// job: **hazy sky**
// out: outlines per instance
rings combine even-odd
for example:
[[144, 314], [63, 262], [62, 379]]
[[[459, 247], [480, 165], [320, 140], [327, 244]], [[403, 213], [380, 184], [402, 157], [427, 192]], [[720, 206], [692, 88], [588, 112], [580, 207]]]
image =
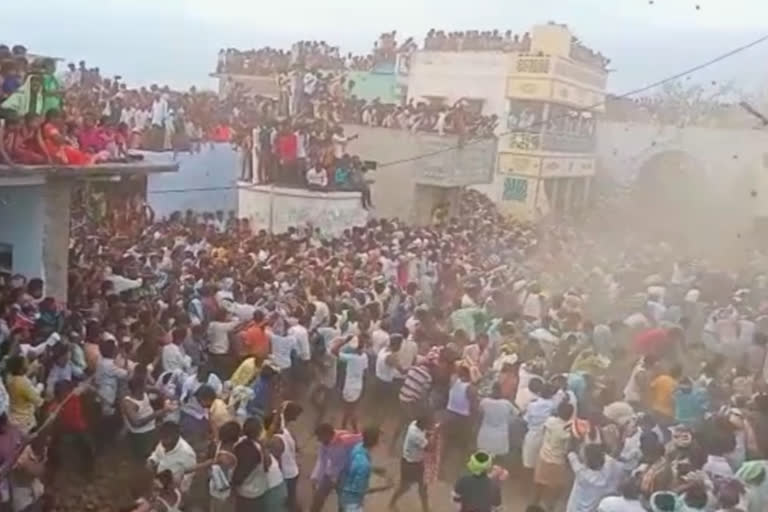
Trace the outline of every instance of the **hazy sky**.
[[[0, 40], [8, 44], [21, 42], [34, 52], [75, 60], [84, 59], [107, 74], [120, 74], [131, 84], [161, 83], [177, 87], [213, 85], [207, 74], [215, 67], [217, 50], [222, 47], [255, 48], [267, 45], [287, 47], [297, 39], [321, 39], [341, 46], [344, 51], [365, 52], [381, 32], [396, 29], [400, 38], [415, 36], [420, 40], [430, 28], [455, 29], [510, 29], [522, 33], [534, 24], [551, 20], [568, 24], [585, 43], [613, 59], [614, 72], [608, 86], [616, 93], [637, 87], [696, 64], [768, 33], [768, 0], [640, 0], [283, 0], [272, 2], [268, 0], [34, 0], [34, 8], [26, 2], [6, 1], [0, 10]], [[738, 86], [752, 90], [768, 83], [768, 42], [694, 77], [701, 80], [733, 80]]]

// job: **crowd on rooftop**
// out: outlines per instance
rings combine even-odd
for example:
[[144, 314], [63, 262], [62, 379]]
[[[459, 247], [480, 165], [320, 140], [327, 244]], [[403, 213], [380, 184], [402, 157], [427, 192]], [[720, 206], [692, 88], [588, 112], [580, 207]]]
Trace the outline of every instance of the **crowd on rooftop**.
[[0, 99], [0, 116], [3, 120], [4, 134], [0, 139], [0, 156], [9, 163], [24, 165], [56, 164], [86, 165], [108, 161], [115, 162], [131, 161], [139, 158], [130, 151], [137, 148], [155, 150], [190, 150], [204, 141], [230, 141], [229, 114], [233, 108], [209, 92], [199, 92], [193, 88], [186, 92], [173, 91], [165, 86], [130, 88], [117, 76], [110, 78], [102, 77], [98, 68], [89, 68], [83, 60], [76, 66], [73, 62], [57, 74], [54, 59], [28, 55], [23, 47], [16, 46], [10, 58], [2, 59], [7, 47], [0, 45], [0, 80], [3, 84]]
[[394, 66], [397, 52], [413, 49], [414, 44], [411, 38], [398, 47], [396, 40], [396, 31], [381, 34], [371, 53], [364, 55], [356, 55], [351, 52], [343, 54], [338, 46], [332, 46], [324, 41], [299, 41], [293, 44], [290, 50], [276, 49], [268, 47], [243, 51], [232, 48], [220, 50], [216, 73], [224, 73], [246, 75], [270, 75], [289, 71], [298, 67], [310, 70], [337, 71], [353, 70], [358, 71], [369, 71], [383, 65]]

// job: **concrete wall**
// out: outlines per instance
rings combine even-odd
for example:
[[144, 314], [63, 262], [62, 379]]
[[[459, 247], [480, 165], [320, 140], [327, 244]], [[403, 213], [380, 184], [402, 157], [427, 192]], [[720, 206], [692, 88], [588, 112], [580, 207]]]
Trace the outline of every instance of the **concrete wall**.
[[[426, 178], [425, 170], [436, 170], [442, 166], [453, 166], [453, 172], [447, 172], [442, 175], [429, 173], [431, 185], [442, 177], [450, 179], [450, 183], [446, 182], [446, 186], [456, 185], [460, 181], [455, 178], [477, 177], [480, 167], [471, 164], [483, 164], [487, 169], [493, 167], [495, 147], [492, 141], [475, 144], [464, 148], [464, 156], [468, 155], [473, 158], [466, 158], [451, 149], [456, 147], [458, 140], [455, 136], [441, 137], [435, 134], [423, 133], [412, 133], [406, 130], [350, 125], [345, 125], [345, 134], [357, 134], [359, 138], [349, 144], [348, 152], [360, 155], [363, 159], [376, 161], [383, 167], [368, 174], [375, 181], [371, 189], [375, 212], [378, 217], [396, 217], [413, 221], [416, 216], [414, 200], [414, 187], [419, 177]], [[467, 175], [461, 175], [462, 164], [466, 164]], [[449, 150], [426, 157], [423, 156], [444, 149]], [[485, 176], [486, 180], [492, 175], [489, 170]], [[473, 184], [478, 181], [470, 180]], [[414, 160], [418, 156], [423, 157]]]
[[495, 114], [503, 119], [506, 111], [506, 83], [509, 55], [501, 52], [451, 52], [421, 51], [413, 54], [410, 59], [410, 67], [408, 79], [408, 100], [414, 99], [418, 100], [426, 96], [441, 96], [447, 98], [447, 103], [452, 104], [462, 97], [484, 100], [482, 113], [486, 115]]
[[280, 233], [284, 232], [290, 227], [310, 224], [326, 233], [335, 235], [348, 228], [364, 225], [368, 219], [368, 212], [361, 207], [360, 192], [319, 192], [289, 188], [240, 184], [238, 190], [238, 216], [249, 218], [254, 229], [265, 229]]
[[179, 163], [179, 170], [175, 173], [167, 173], [153, 174], [148, 177], [147, 194], [149, 203], [159, 217], [164, 217], [175, 211], [190, 209], [198, 211], [237, 210], [236, 180], [239, 176], [241, 162], [239, 152], [228, 143], [204, 144], [199, 153], [144, 153], [147, 163]]
[[730, 130], [699, 127], [678, 128], [673, 126], [663, 126], [635, 123], [619, 123], [602, 121], [597, 124], [597, 152], [603, 167], [618, 170], [618, 176], [628, 182], [634, 179], [638, 170], [655, 155], [667, 151], [684, 151], [701, 162], [706, 178], [716, 184], [727, 183], [736, 173], [747, 172], [754, 172], [765, 167], [765, 156], [768, 151], [768, 132], [764, 130]]
[[[45, 185], [11, 186], [3, 186], [0, 181], [0, 242], [12, 245], [12, 272], [24, 275], [29, 278], [39, 277], [45, 279], [45, 272], [42, 258], [46, 210], [43, 198]], [[64, 234], [69, 234], [67, 229]]]

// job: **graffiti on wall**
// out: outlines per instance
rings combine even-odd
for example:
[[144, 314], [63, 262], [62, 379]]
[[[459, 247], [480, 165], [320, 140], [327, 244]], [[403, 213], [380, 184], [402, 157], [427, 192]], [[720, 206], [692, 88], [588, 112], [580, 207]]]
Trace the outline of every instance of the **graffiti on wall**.
[[509, 201], [526, 202], [528, 191], [528, 180], [524, 178], [505, 177], [502, 199], [504, 201]]
[[363, 226], [367, 221], [367, 212], [360, 207], [350, 208], [331, 207], [328, 203], [322, 202], [317, 207], [307, 206], [291, 206], [284, 208], [276, 208], [273, 220], [273, 229], [277, 232], [282, 232], [293, 226], [310, 226], [320, 229], [324, 234], [335, 235], [354, 226]]
[[345, 194], [345, 197], [336, 197], [332, 194], [317, 194], [307, 193], [299, 195], [274, 191], [274, 195], [270, 198], [270, 190], [262, 187], [241, 187], [239, 195], [239, 208], [238, 215], [249, 219], [254, 229], [264, 229], [279, 233], [285, 232], [290, 227], [309, 226], [320, 229], [323, 233], [335, 235], [354, 226], [363, 226], [368, 220], [368, 212], [363, 209], [358, 195]]

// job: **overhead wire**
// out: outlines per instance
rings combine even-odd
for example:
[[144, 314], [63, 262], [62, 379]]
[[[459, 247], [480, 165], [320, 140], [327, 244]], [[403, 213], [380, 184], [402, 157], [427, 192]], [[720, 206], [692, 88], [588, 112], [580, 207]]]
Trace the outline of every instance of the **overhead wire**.
[[[617, 95], [612, 95], [611, 99], [624, 99], [656, 88], [707, 68], [768, 41], [768, 33], [745, 44], [718, 55], [706, 61], [648, 84]], [[444, 148], [378, 164], [377, 169], [398, 165], [423, 159], [464, 148], [471, 145], [487, 142], [487, 138], [470, 139], [460, 145], [452, 145]], [[229, 190], [237, 189], [237, 186], [214, 186], [194, 188], [149, 190], [147, 194], [181, 193], [186, 192]], [[527, 129], [543, 126], [557, 119], [568, 118], [568, 113], [548, 119], [532, 123]], [[583, 107], [584, 110], [593, 110], [606, 104], [608, 100], [607, 95], [606, 98], [589, 106]], [[515, 133], [519, 133], [519, 130], [508, 130], [497, 135], [496, 139]]]

